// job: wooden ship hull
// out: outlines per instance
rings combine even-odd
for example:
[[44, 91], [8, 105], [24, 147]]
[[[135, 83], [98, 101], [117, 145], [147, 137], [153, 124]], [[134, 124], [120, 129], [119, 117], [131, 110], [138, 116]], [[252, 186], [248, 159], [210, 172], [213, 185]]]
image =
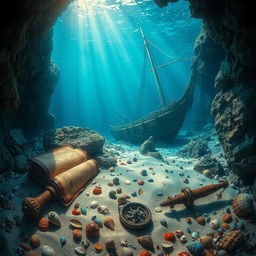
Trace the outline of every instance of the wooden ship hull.
[[191, 76], [189, 84], [183, 96], [178, 100], [170, 103], [164, 107], [157, 111], [152, 112], [148, 116], [126, 124], [117, 126], [111, 126], [111, 132], [114, 137], [119, 140], [123, 140], [133, 142], [140, 143], [152, 136], [157, 140], [162, 141], [169, 141], [176, 137], [182, 125], [189, 108], [191, 107], [193, 101], [193, 97], [195, 85], [195, 78]]

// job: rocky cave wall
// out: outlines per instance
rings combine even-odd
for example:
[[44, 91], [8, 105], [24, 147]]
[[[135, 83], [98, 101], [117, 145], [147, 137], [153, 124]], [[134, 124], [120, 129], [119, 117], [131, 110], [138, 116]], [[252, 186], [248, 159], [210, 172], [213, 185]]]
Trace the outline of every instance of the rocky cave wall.
[[[202, 19], [206, 33], [213, 41], [222, 46], [225, 58], [220, 64], [219, 70], [216, 76], [214, 85], [219, 91], [212, 103], [212, 113], [215, 119], [215, 127], [221, 143], [223, 147], [228, 164], [239, 176], [251, 181], [256, 177], [256, 131], [255, 127], [256, 119], [256, 89], [255, 85], [256, 81], [256, 24], [253, 5], [250, 1], [236, 0], [224, 0], [220, 1], [212, 0], [207, 1], [201, 0], [189, 0], [191, 13], [192, 17]], [[179, 0], [154, 0], [161, 7], [165, 6], [170, 2], [176, 2]]]
[[52, 28], [57, 18], [70, 2], [72, 0], [40, 0], [36, 1], [30, 0], [22, 1], [10, 1], [0, 8], [0, 171], [7, 168], [12, 169], [15, 156], [18, 146], [14, 142], [9, 139], [10, 135], [7, 131], [14, 128], [20, 128], [27, 134], [32, 135], [40, 129], [46, 129], [53, 126], [54, 118], [47, 112], [54, 87], [58, 78], [58, 69], [55, 64], [51, 62], [52, 42]]

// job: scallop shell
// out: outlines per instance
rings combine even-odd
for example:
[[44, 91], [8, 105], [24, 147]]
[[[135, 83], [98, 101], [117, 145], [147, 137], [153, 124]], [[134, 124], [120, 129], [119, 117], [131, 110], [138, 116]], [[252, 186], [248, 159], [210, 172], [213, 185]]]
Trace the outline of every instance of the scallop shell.
[[44, 232], [48, 231], [49, 227], [49, 220], [46, 218], [41, 218], [38, 224], [38, 226], [39, 230]]
[[209, 236], [202, 236], [204, 237], [200, 237], [199, 242], [202, 243], [205, 248], [205, 249], [209, 249], [213, 248], [213, 237]]
[[39, 247], [41, 243], [41, 240], [39, 236], [37, 235], [32, 235], [30, 238], [29, 242], [30, 246], [34, 249]]
[[154, 247], [152, 237], [149, 235], [145, 235], [143, 236], [137, 237], [137, 241], [144, 247], [150, 250], [154, 251]]
[[104, 226], [112, 230], [114, 230], [114, 225], [115, 227], [114, 220], [112, 218], [108, 217], [109, 218], [105, 218], [103, 222], [104, 222]]
[[232, 203], [232, 207], [234, 212], [237, 216], [241, 218], [249, 216], [254, 210], [253, 202], [253, 198], [252, 195], [244, 193], [237, 195], [234, 199]]
[[244, 238], [242, 230], [232, 230], [223, 237], [220, 240], [217, 245], [218, 247], [219, 248], [228, 252], [232, 252], [233, 251], [239, 246], [242, 241], [243, 243]]
[[55, 251], [52, 247], [47, 245], [43, 245], [41, 248], [42, 256], [56, 256], [56, 252]]
[[48, 219], [50, 223], [51, 224], [58, 227], [61, 227], [61, 223], [59, 215], [55, 212], [53, 211], [52, 211], [48, 213]]
[[187, 247], [190, 253], [194, 256], [204, 256], [204, 247], [202, 243], [198, 242], [193, 242], [195, 243], [191, 243], [187, 245]]
[[86, 249], [84, 247], [80, 246], [78, 248], [77, 246], [74, 250], [77, 255], [83, 256], [87, 254]]
[[70, 219], [69, 222], [70, 226], [75, 229], [80, 229], [81, 231], [82, 227], [82, 224], [80, 220], [76, 219]]

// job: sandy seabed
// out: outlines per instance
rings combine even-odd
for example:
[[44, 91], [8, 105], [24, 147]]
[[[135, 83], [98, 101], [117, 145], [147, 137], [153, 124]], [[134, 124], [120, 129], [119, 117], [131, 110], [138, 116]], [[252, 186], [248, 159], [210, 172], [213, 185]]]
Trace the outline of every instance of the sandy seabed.
[[[106, 217], [112, 217], [115, 223], [115, 230], [113, 231], [103, 226], [100, 230], [100, 236], [98, 242], [104, 246], [104, 241], [108, 238], [114, 239], [118, 253], [121, 247], [120, 240], [127, 240], [129, 246], [133, 247], [131, 251], [136, 255], [145, 250], [137, 241], [137, 236], [148, 234], [152, 236], [155, 248], [154, 256], [163, 252], [161, 244], [165, 232], [174, 232], [178, 229], [182, 229], [187, 239], [187, 243], [183, 244], [176, 238], [171, 255], [177, 255], [182, 251], [188, 251], [185, 245], [193, 241], [190, 231], [198, 231], [201, 237], [213, 231], [208, 223], [203, 226], [197, 223], [194, 218], [201, 215], [215, 219], [223, 223], [222, 218], [227, 209], [231, 209], [231, 201], [238, 192], [230, 186], [223, 192], [221, 199], [217, 199], [216, 195], [219, 191], [209, 196], [195, 201], [195, 206], [188, 210], [182, 205], [178, 205], [172, 210], [168, 207], [161, 207], [162, 212], [156, 212], [154, 208], [159, 207], [161, 201], [166, 200], [168, 196], [179, 194], [183, 187], [189, 187], [193, 189], [213, 183], [218, 183], [220, 179], [208, 178], [192, 169], [198, 159], [187, 159], [176, 156], [179, 147], [157, 148], [164, 158], [164, 162], [139, 154], [138, 147], [121, 144], [107, 144], [106, 149], [117, 156], [118, 163], [113, 173], [106, 169], [101, 169], [99, 174], [93, 181], [76, 199], [69, 207], [63, 207], [58, 201], [53, 201], [45, 208], [40, 217], [47, 217], [48, 212], [53, 211], [57, 212], [60, 216], [62, 227], [58, 228], [52, 226], [47, 232], [38, 231], [37, 224], [39, 219], [33, 220], [24, 217], [21, 210], [22, 199], [28, 196], [36, 196], [44, 190], [41, 186], [31, 181], [24, 175], [15, 175], [9, 180], [2, 182], [1, 189], [7, 192], [7, 196], [11, 198], [14, 209], [8, 210], [1, 209], [1, 224], [5, 217], [12, 219], [19, 215], [17, 223], [10, 232], [0, 231], [6, 252], [0, 255], [8, 256], [15, 255], [21, 241], [25, 238], [37, 233], [41, 240], [41, 245], [48, 245], [54, 248], [57, 256], [64, 256], [77, 255], [73, 250], [82, 243], [74, 242], [68, 219], [77, 218], [83, 223], [82, 240], [87, 239], [85, 232], [85, 227], [95, 215], [102, 220]], [[130, 201], [144, 203], [152, 212], [152, 224], [140, 231], [130, 231], [122, 226], [119, 220], [118, 204], [116, 199], [109, 198], [108, 192], [118, 187], [122, 188], [122, 194], [126, 194], [131, 196]], [[214, 155], [226, 166], [221, 146], [213, 135], [208, 145]], [[95, 200], [99, 202], [99, 206], [106, 205], [109, 209], [110, 213], [106, 215], [99, 214], [97, 209], [90, 209], [90, 203]], [[76, 203], [87, 209], [87, 215], [72, 216], [72, 211]], [[105, 249], [100, 253], [96, 253], [93, 245], [95, 241], [91, 241], [86, 255], [108, 255]], [[250, 234], [255, 241], [255, 225], [245, 221], [245, 229], [253, 231]], [[92, 189], [99, 185], [102, 189], [102, 194], [93, 196]], [[120, 180], [120, 185], [109, 186], [108, 183], [112, 181], [117, 176]], [[60, 236], [64, 236], [68, 240], [62, 248], [60, 241]], [[148, 176], [141, 176], [140, 170], [147, 169]], [[135, 180], [144, 180], [144, 186], [139, 186]], [[160, 224], [160, 220], [167, 220], [167, 228]], [[192, 224], [186, 223], [186, 217], [192, 217]], [[41, 256], [41, 247], [34, 250]], [[131, 192], [137, 192], [137, 197], [132, 197]], [[183, 182], [184, 178], [188, 178], [188, 185]], [[131, 181], [130, 185], [125, 184], [127, 180]], [[254, 255], [240, 253], [235, 255]], [[231, 184], [231, 177], [226, 177]], [[151, 177], [154, 182], [147, 182]], [[233, 219], [237, 217], [231, 212]], [[162, 196], [156, 195], [162, 191]]]

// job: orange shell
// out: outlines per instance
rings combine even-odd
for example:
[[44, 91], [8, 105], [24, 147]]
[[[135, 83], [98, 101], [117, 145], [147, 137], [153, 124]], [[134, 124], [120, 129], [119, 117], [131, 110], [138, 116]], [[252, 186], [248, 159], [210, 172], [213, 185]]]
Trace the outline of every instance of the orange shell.
[[73, 216], [74, 215], [81, 215], [81, 210], [78, 208], [74, 209], [72, 211]]
[[41, 243], [40, 237], [37, 235], [32, 235], [30, 238], [29, 242], [30, 246], [34, 249], [39, 247]]
[[140, 253], [140, 256], [151, 256], [152, 254], [148, 251], [144, 251]]
[[76, 240], [81, 240], [82, 236], [82, 232], [80, 230], [76, 229], [72, 231], [73, 235], [73, 239]]
[[44, 232], [48, 231], [49, 227], [49, 220], [46, 218], [41, 218], [38, 224], [38, 226], [39, 230]]
[[186, 221], [189, 225], [190, 223], [191, 225], [192, 221], [191, 217], [186, 217]]
[[143, 180], [139, 180], [138, 179], [137, 184], [141, 186], [144, 185], [144, 181]]
[[227, 215], [226, 213], [223, 217], [223, 222], [228, 223], [232, 222], [233, 218], [232, 219], [232, 215], [227, 213]]
[[120, 165], [126, 165], [126, 163], [124, 162], [120, 162]]
[[101, 188], [97, 188], [97, 187], [93, 189], [93, 194], [96, 195], [100, 195], [102, 192]]
[[114, 225], [115, 227], [114, 220], [112, 218], [108, 217], [106, 218], [105, 218], [103, 222], [104, 222], [104, 226], [112, 230], [114, 230]]
[[205, 217], [204, 216], [200, 216], [196, 218], [197, 223], [199, 223], [201, 225], [205, 225], [206, 224]]
[[175, 234], [171, 232], [168, 232], [164, 234], [164, 239], [170, 242], [175, 242], [176, 238], [175, 239]]
[[221, 226], [226, 229], [227, 229], [231, 226], [227, 223], [222, 223]]
[[95, 243], [94, 246], [96, 251], [102, 251], [103, 250], [103, 246], [99, 243]]

